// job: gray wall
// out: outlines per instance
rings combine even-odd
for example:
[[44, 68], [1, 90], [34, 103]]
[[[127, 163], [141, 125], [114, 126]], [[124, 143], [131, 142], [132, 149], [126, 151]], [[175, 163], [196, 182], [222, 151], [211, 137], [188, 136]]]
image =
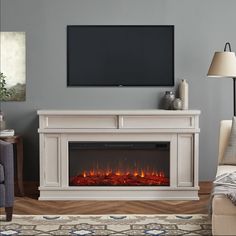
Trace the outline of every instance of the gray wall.
[[222, 119], [232, 119], [232, 81], [228, 79], [207, 79], [206, 74], [212, 57], [215, 50], [222, 50], [226, 41], [231, 42], [234, 49], [236, 49], [236, 41], [235, 18], [236, 1], [232, 0], [151, 0], [19, 0], [1, 0], [1, 31], [25, 31], [27, 38], [27, 94], [25, 102], [7, 102], [2, 104], [2, 109], [5, 113], [9, 128], [14, 128], [16, 132], [24, 136], [25, 160], [25, 180], [38, 180], [38, 167], [39, 163], [37, 130], [38, 126], [37, 109], [153, 109], [157, 108], [159, 100], [165, 90], [175, 88], [159, 88], [155, 87], [135, 88], [67, 88], [66, 83], [66, 26], [72, 24], [175, 24], [175, 70], [176, 82], [183, 78], [188, 79], [190, 86], [190, 109], [200, 109], [202, 113], [200, 121], [201, 130], [200, 141], [200, 180], [211, 180], [215, 174], [217, 159], [217, 142], [219, 122]]

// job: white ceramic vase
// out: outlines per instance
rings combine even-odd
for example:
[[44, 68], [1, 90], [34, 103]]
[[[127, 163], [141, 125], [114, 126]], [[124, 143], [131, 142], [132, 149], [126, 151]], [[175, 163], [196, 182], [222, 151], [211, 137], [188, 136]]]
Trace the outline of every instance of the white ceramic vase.
[[189, 86], [186, 80], [181, 80], [179, 87], [179, 94], [180, 98], [182, 101], [182, 108], [183, 110], [187, 110], [189, 105]]

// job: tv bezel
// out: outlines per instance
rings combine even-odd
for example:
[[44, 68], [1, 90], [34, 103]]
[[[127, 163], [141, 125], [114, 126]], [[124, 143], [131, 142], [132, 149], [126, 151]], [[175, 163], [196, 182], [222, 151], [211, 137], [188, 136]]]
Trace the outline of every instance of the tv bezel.
[[[175, 39], [175, 26], [173, 25], [67, 25], [67, 72], [67, 87], [171, 87], [175, 86], [175, 43], [174, 45]], [[83, 27], [151, 27], [156, 27], [160, 28], [163, 27], [172, 28], [173, 35], [172, 40], [173, 56], [172, 58], [173, 72], [171, 80], [171, 84], [158, 85], [154, 84], [140, 85], [133, 85], [125, 84], [126, 85], [119, 84], [115, 85], [96, 84], [92, 85], [88, 84], [78, 85], [70, 85], [69, 82], [69, 66], [70, 68], [69, 61], [69, 39], [68, 41], [69, 35], [69, 30], [70, 28]]]

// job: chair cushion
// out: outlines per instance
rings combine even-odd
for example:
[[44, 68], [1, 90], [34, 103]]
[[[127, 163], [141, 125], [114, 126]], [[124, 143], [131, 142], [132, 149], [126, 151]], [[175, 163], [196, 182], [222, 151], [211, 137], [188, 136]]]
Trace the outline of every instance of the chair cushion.
[[221, 164], [228, 165], [236, 165], [236, 117], [233, 117], [232, 122], [232, 126], [230, 136], [228, 142], [228, 144], [225, 150], [225, 152], [223, 158], [221, 162]]
[[2, 164], [0, 164], [0, 184], [4, 182], [4, 169]]

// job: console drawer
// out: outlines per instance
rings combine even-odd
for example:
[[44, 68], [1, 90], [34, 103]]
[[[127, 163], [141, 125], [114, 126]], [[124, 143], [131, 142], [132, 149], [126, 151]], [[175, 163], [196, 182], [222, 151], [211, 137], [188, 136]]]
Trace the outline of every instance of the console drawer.
[[122, 128], [150, 128], [167, 128], [165, 129], [172, 128], [194, 128], [194, 117], [192, 116], [121, 116], [120, 119], [120, 123], [119, 127]]
[[59, 129], [67, 128], [71, 128], [69, 129], [75, 128], [86, 129], [107, 128], [117, 128], [117, 116], [88, 116], [84, 115], [80, 116], [67, 116], [63, 115], [65, 116], [46, 116], [45, 119], [45, 128], [51, 128], [49, 129], [56, 128], [61, 128]]

